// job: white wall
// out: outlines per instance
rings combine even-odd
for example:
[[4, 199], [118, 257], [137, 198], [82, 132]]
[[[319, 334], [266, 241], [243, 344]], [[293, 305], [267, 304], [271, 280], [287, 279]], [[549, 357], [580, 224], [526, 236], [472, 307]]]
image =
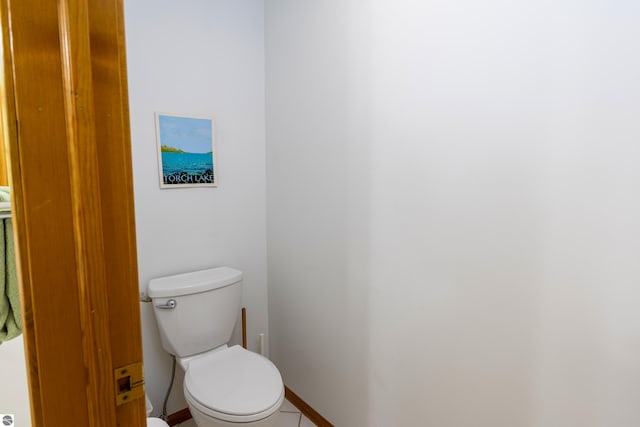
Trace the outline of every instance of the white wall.
[[14, 414], [15, 425], [27, 427], [31, 426], [30, 405], [26, 364], [24, 349], [23, 337], [22, 335], [0, 345], [0, 377], [3, 386], [0, 390], [0, 414]]
[[[258, 350], [258, 334], [267, 330], [265, 191], [264, 16], [262, 0], [200, 0], [178, 1], [139, 0], [125, 2], [125, 12], [129, 79], [140, 290], [145, 290], [150, 278], [214, 266], [229, 265], [245, 272], [243, 305], [247, 306], [249, 349]], [[219, 187], [213, 188], [159, 190], [154, 119], [155, 111], [214, 117]], [[154, 414], [160, 413], [171, 370], [170, 358], [161, 347], [150, 304], [142, 304], [144, 357], [147, 391], [155, 408]], [[169, 403], [169, 413], [186, 407], [182, 394], [182, 376], [180, 372]], [[239, 342], [237, 330], [233, 341]]]
[[629, 427], [640, 425], [640, 271], [640, 167], [640, 108], [639, 5], [625, 0], [558, 1], [332, 0], [313, 2], [266, 0], [267, 196], [271, 354], [290, 388], [338, 426]]

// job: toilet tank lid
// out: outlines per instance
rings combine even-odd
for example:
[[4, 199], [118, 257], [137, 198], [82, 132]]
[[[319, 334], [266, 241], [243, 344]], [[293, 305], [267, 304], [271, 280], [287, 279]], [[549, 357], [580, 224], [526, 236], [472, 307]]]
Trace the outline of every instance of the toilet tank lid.
[[238, 270], [228, 267], [218, 267], [209, 269], [175, 275], [157, 278], [150, 280], [148, 287], [148, 297], [155, 298], [172, 297], [200, 293], [224, 287], [238, 282], [242, 280], [242, 272]]

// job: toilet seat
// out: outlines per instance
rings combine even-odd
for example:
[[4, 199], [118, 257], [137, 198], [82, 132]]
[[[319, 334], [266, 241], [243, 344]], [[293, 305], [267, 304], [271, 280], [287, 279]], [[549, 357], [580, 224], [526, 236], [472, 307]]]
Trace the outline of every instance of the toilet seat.
[[279, 372], [273, 363], [265, 357], [249, 351], [239, 346], [234, 346], [190, 361], [185, 374], [184, 389], [186, 399], [195, 408], [207, 416], [230, 422], [245, 423], [260, 420], [269, 416], [279, 409], [284, 399], [284, 389], [282, 379]]

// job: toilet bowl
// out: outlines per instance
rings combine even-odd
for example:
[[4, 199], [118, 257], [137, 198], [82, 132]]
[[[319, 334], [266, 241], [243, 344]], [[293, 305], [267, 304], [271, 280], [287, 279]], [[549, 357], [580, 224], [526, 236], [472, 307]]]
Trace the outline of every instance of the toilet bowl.
[[284, 385], [279, 371], [271, 360], [238, 346], [227, 347], [240, 310], [242, 275], [240, 271], [226, 267], [222, 267], [154, 279], [149, 282], [148, 295], [151, 298], [163, 348], [175, 357], [185, 373], [183, 392], [192, 416], [198, 427], [271, 427], [275, 425], [284, 397]]
[[167, 423], [162, 420], [158, 418], [147, 418], [147, 421], [146, 426], [149, 427], [170, 427]]
[[148, 396], [145, 395], [146, 403], [146, 409], [147, 419], [146, 426], [149, 427], [169, 427], [167, 423], [161, 419], [157, 418], [150, 417], [153, 407], [148, 397]]
[[284, 400], [284, 390], [280, 373], [270, 360], [258, 354], [246, 350], [239, 346], [228, 347], [224, 346], [204, 356], [181, 362], [185, 364], [184, 395], [193, 417], [199, 427], [233, 426], [241, 423], [244, 426], [269, 426], [275, 424], [278, 415], [278, 411]]

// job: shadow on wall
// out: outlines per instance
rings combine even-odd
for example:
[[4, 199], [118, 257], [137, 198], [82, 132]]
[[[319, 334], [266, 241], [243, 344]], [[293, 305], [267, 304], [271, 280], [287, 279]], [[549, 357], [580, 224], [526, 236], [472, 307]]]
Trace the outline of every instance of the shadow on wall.
[[[371, 426], [369, 418], [371, 368], [370, 330], [371, 194], [372, 187], [370, 75], [369, 70], [371, 44], [368, 9], [352, 1], [333, 1], [307, 6], [294, 1], [267, 1], [266, 14], [267, 138], [267, 213], [269, 276], [269, 313], [272, 359], [279, 368], [288, 387], [336, 426]], [[330, 21], [331, 31], [325, 31]]]

